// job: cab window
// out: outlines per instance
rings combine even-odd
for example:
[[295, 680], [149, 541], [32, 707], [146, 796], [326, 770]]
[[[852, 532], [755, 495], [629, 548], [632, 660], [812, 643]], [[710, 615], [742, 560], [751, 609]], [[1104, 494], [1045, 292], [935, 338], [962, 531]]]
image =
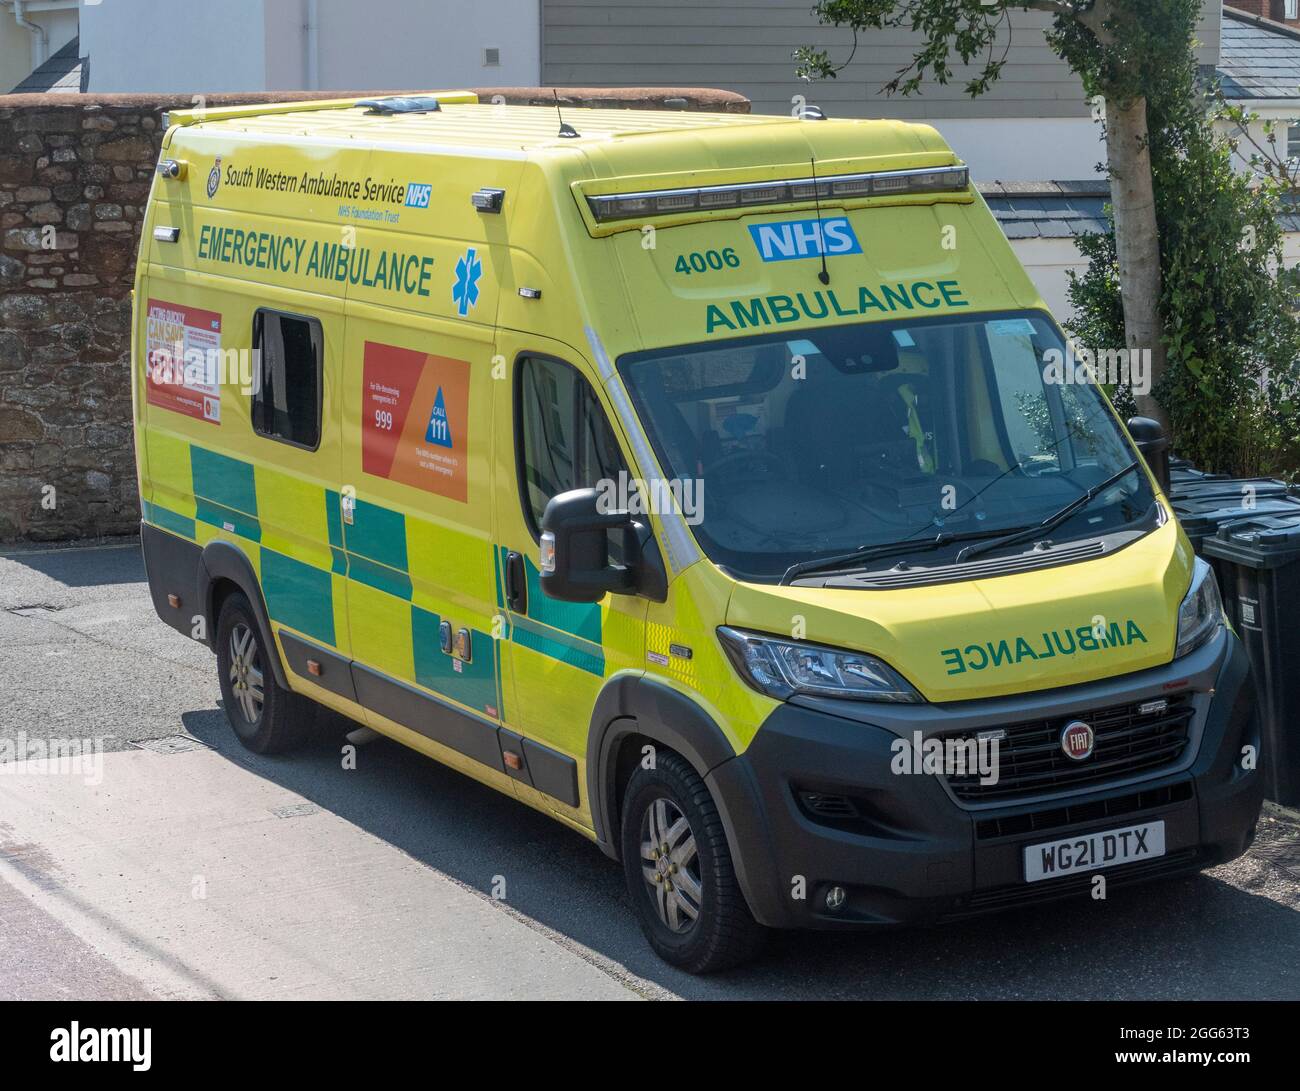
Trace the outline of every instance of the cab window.
[[254, 317], [252, 345], [256, 362], [251, 412], [253, 428], [257, 434], [308, 449], [316, 450], [320, 441], [323, 334], [320, 322], [313, 318], [262, 309]]
[[611, 426], [591, 384], [570, 365], [550, 358], [526, 357], [520, 364], [517, 391], [517, 416], [519, 428], [519, 473], [527, 522], [536, 535], [547, 504], [554, 495], [576, 488], [597, 487], [607, 480], [617, 486], [627, 469]]
[[[780, 581], [794, 563], [872, 548], [915, 544], [928, 563], [948, 563], [962, 542], [1032, 527], [1133, 462], [1134, 452], [1102, 394], [1092, 384], [1058, 382], [1048, 364], [1067, 353], [1061, 333], [1041, 311], [902, 318], [629, 353], [619, 363], [636, 411], [665, 473], [710, 497], [692, 531], [710, 558], [745, 579]], [[1058, 542], [1117, 532], [1144, 533], [1154, 525], [1154, 498], [1142, 474], [1131, 474], [1108, 487], [1052, 534]], [[908, 552], [900, 548], [878, 563], [892, 566]]]

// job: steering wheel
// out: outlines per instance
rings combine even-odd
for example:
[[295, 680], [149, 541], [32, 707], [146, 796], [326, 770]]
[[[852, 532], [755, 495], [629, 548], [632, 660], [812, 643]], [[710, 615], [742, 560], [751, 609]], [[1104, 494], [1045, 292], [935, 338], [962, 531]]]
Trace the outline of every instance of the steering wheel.
[[731, 453], [723, 456], [707, 468], [709, 473], [714, 474], [724, 473], [726, 468], [748, 462], [760, 461], [779, 473], [783, 473], [788, 469], [787, 461], [769, 451], [764, 450], [750, 451], [746, 450]]
[[1061, 470], [1060, 464], [1055, 460], [1035, 457], [1031, 457], [1020, 462], [1020, 471], [1028, 477], [1038, 478], [1053, 474], [1059, 474]]

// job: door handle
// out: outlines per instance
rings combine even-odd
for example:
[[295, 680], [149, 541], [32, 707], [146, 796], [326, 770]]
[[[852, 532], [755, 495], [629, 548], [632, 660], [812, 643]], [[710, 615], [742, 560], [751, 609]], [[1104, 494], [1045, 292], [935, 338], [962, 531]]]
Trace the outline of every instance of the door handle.
[[527, 597], [526, 574], [523, 554], [511, 550], [507, 555], [505, 576], [507, 605], [511, 611], [520, 614], [527, 614]]

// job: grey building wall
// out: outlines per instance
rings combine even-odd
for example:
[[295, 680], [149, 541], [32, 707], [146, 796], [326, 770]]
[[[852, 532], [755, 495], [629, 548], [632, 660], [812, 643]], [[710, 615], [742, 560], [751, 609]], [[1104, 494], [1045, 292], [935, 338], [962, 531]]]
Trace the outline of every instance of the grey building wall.
[[[949, 85], [927, 84], [922, 95], [885, 97], [879, 90], [911, 58], [918, 37], [904, 30], [861, 35], [852, 63], [836, 80], [807, 85], [795, 79], [792, 53], [799, 45], [826, 47], [835, 61], [848, 59], [854, 42], [850, 32], [819, 26], [811, 13], [812, 0], [542, 0], [542, 83], [558, 85], [605, 86], [706, 85], [737, 91], [751, 99], [755, 113], [788, 113], [794, 96], [801, 94], [833, 115], [922, 119], [1008, 117], [1084, 117], [1088, 112], [1079, 81], [1047, 46], [1042, 30], [1052, 22], [1048, 13], [1010, 11], [1010, 53], [1001, 79], [987, 95], [972, 101], [963, 91], [963, 70], [957, 68]], [[1220, 0], [1208, 0], [1198, 29], [1200, 63], [1213, 65], [1218, 59]]]

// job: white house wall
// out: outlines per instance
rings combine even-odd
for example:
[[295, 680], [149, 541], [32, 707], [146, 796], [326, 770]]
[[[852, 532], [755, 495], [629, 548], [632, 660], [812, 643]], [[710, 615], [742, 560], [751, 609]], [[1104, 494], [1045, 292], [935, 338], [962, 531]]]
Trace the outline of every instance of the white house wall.
[[1101, 125], [1087, 117], [1079, 118], [1020, 118], [976, 119], [964, 118], [927, 120], [970, 167], [973, 179], [978, 182], [1006, 181], [1079, 180], [1102, 176], [1105, 171], [1098, 169], [1106, 157]]
[[265, 90], [263, 0], [223, 0], [219, 3], [205, 3], [198, 0], [112, 0], [102, 3], [82, 3], [81, 12], [81, 54], [90, 57], [89, 91], [96, 92], [232, 92]]
[[[538, 84], [540, 74], [539, 0], [495, 0], [477, 5], [454, 0], [316, 0], [317, 42], [316, 79], [310, 81], [306, 30], [310, 6], [306, 0], [110, 0], [99, 4], [83, 2], [81, 10], [82, 54], [90, 56], [90, 91], [185, 92], [321, 89], [349, 90]], [[484, 49], [499, 50], [499, 65], [485, 65]]]

